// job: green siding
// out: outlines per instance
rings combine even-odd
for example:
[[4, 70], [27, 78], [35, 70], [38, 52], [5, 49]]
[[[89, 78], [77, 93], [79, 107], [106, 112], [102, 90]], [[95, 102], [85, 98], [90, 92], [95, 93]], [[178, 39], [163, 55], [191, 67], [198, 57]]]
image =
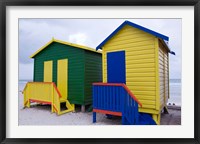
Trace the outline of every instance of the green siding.
[[94, 53], [89, 51], [85, 51], [85, 92], [84, 103], [87, 104], [91, 104], [92, 102], [92, 83], [95, 82], [102, 82], [102, 55], [98, 53]]
[[35, 58], [34, 61], [34, 81], [37, 82], [42, 82], [44, 77], [43, 76], [44, 71], [43, 66], [44, 68], [44, 63], [40, 61], [42, 60]]
[[38, 81], [42, 82], [43, 80], [43, 73], [44, 61], [54, 60], [53, 61], [53, 83], [54, 81], [57, 85], [57, 60], [62, 59], [68, 59], [68, 98], [71, 103], [78, 104], [83, 104], [84, 96], [84, 50], [82, 49], [76, 48], [67, 45], [56, 43], [55, 42], [49, 45], [49, 46], [39, 53], [34, 57], [34, 81]]

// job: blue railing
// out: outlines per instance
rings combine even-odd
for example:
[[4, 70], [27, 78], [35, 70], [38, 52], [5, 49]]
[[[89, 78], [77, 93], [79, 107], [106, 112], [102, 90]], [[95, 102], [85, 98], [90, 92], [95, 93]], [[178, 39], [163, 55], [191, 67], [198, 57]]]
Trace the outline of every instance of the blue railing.
[[141, 107], [142, 105], [137, 99], [131, 92], [125, 84], [113, 83], [94, 83], [93, 86], [93, 122], [96, 122], [96, 112], [98, 112], [113, 115], [122, 116], [122, 124], [138, 124], [139, 118], [138, 107], [138, 103]]
[[122, 123], [125, 124], [138, 124], [139, 119], [138, 108], [138, 104], [129, 94], [125, 92], [124, 95], [124, 103], [123, 101], [124, 105], [124, 110], [122, 112]]
[[122, 92], [122, 87], [118, 86], [102, 86], [94, 85], [93, 88], [93, 108], [95, 109], [97, 108], [103, 110], [107, 110], [111, 111], [120, 112], [122, 111], [122, 106], [121, 101], [122, 103], [122, 96], [121, 98]]

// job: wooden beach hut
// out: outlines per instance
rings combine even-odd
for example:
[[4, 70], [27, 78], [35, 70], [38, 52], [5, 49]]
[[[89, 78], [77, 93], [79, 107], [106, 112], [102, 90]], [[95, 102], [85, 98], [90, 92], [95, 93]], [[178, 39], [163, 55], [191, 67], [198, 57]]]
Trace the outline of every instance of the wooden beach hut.
[[[150, 114], [155, 122], [158, 124], [160, 123], [160, 118], [161, 110], [167, 110], [166, 106], [169, 96], [169, 58], [168, 53], [171, 52], [168, 46], [167, 41], [170, 39], [164, 35], [144, 27], [136, 24], [129, 21], [125, 21], [112, 33], [101, 43], [97, 46], [96, 50], [102, 49], [102, 59], [103, 79], [103, 83], [116, 83], [111, 86], [120, 86], [115, 84], [117, 83], [121, 83], [125, 84], [132, 94], [136, 97], [135, 100], [140, 102], [139, 108], [139, 112], [146, 113]], [[100, 112], [101, 108], [96, 105], [97, 110], [94, 112]], [[94, 86], [98, 86], [97, 82]], [[107, 113], [112, 114], [112, 111]], [[119, 112], [118, 115], [122, 115]], [[95, 96], [95, 90], [94, 92], [94, 97]], [[115, 91], [116, 96], [117, 91]], [[98, 84], [103, 85], [105, 84]]]
[[38, 93], [41, 96], [35, 97], [35, 101], [42, 101], [42, 103], [49, 100], [41, 99], [46, 96], [40, 94], [39, 93], [45, 93], [44, 85], [52, 82], [54, 83], [60, 97], [62, 97], [62, 101], [68, 100], [67, 103], [81, 105], [84, 112], [85, 106], [92, 103], [92, 83], [96, 81], [102, 81], [102, 56], [101, 52], [95, 50], [95, 49], [84, 46], [63, 41], [54, 39], [53, 39], [45, 45], [37, 51], [30, 57], [34, 59], [34, 76], [32, 85], [40, 84], [36, 89], [32, 88], [32, 94]]

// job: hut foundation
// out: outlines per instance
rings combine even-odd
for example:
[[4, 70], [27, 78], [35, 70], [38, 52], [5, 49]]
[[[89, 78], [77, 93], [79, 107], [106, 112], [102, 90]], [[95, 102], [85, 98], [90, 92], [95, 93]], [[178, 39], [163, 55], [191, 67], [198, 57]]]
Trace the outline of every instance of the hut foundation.
[[81, 105], [81, 112], [85, 112], [85, 105]]

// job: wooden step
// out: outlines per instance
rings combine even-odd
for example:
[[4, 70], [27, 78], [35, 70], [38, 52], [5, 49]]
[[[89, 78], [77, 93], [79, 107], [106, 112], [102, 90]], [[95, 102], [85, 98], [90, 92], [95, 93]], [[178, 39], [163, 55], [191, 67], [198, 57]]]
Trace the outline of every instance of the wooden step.
[[75, 110], [73, 109], [68, 109], [66, 110], [61, 111], [57, 114], [60, 115], [70, 112], [73, 112]]
[[58, 116], [59, 115], [70, 112], [74, 112], [75, 108], [74, 104], [70, 104], [70, 102], [66, 99], [60, 98], [59, 101], [60, 99], [60, 103], [61, 103], [65, 102], [66, 104], [66, 108], [68, 109], [58, 112]]
[[66, 99], [62, 98], [60, 98], [60, 103], [68, 101]]

